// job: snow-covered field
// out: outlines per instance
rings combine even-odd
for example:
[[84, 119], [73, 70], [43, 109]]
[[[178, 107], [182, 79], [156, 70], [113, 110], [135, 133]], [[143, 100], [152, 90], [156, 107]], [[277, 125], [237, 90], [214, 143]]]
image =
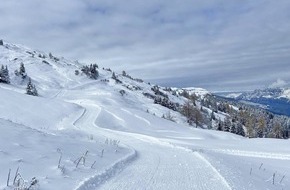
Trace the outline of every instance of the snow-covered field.
[[[177, 113], [173, 113], [177, 123], [161, 118], [162, 114], [166, 114], [168, 109], [156, 104], [136, 91], [127, 91], [123, 97], [119, 92], [123, 87], [114, 83], [111, 79], [107, 83], [100, 80], [110, 78], [111, 72], [101, 70], [100, 79], [95, 81], [87, 79], [83, 76], [73, 76], [74, 66], [62, 67], [68, 61], [62, 61], [60, 67], [55, 62], [51, 71], [37, 75], [43, 65], [36, 64], [26, 69], [39, 86], [40, 97], [33, 97], [24, 94], [26, 88], [14, 78], [11, 85], [0, 84], [0, 189], [13, 189], [13, 183], [17, 167], [19, 172], [15, 181], [19, 181], [20, 185], [28, 187], [33, 176], [39, 181], [29, 189], [59, 189], [63, 190], [112, 189], [192, 189], [200, 190], [219, 189], [255, 190], [274, 189], [285, 190], [290, 187], [290, 140], [264, 139], [248, 139], [229, 133], [192, 128], [184, 123], [184, 118]], [[3, 64], [12, 64], [11, 68], [17, 68], [18, 63], [6, 61], [24, 54], [16, 48], [19, 55], [8, 53], [0, 47]], [[124, 78], [123, 80], [133, 85], [139, 85], [145, 92], [149, 85]], [[21, 58], [28, 63], [32, 59], [25, 56]], [[8, 188], [7, 184], [8, 174], [11, 168], [11, 172]]]

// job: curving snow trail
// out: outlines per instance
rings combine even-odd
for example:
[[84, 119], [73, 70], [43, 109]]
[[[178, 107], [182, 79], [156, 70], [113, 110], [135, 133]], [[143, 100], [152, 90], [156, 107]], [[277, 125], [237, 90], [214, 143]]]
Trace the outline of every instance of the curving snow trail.
[[189, 151], [183, 148], [176, 147], [155, 137], [133, 133], [117, 131], [111, 129], [101, 128], [105, 126], [99, 126], [95, 123], [100, 115], [109, 114], [111, 113], [92, 103], [91, 102], [79, 101], [78, 103], [85, 108], [85, 111], [77, 121], [76, 124], [79, 128], [85, 128], [91, 132], [95, 132], [102, 136], [109, 136], [112, 138], [119, 139], [122, 143], [134, 148], [135, 152], [135, 159], [131, 158], [133, 161], [126, 164], [121, 164], [123, 168], [113, 166], [100, 174], [93, 176], [89, 179], [82, 182], [83, 185], [79, 185], [78, 190], [95, 189], [111, 189], [109, 190], [120, 189], [194, 189], [201, 190], [222, 189], [224, 190], [231, 189], [229, 185], [223, 177], [219, 173], [200, 153]]
[[117, 176], [99, 187], [99, 189], [111, 189], [109, 190], [118, 189], [195, 189], [199, 190], [222, 189], [231, 189], [227, 182], [224, 179], [199, 153], [193, 152], [187, 152], [180, 149], [148, 144], [142, 142], [135, 147], [138, 152], [138, 159], [126, 168]]

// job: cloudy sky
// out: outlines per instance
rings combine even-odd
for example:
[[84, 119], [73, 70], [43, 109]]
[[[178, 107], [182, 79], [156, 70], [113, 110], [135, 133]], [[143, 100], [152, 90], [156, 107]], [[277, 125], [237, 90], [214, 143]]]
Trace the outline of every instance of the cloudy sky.
[[133, 76], [165, 86], [187, 87], [191, 86], [202, 87], [212, 90], [241, 90], [259, 88], [269, 85], [287, 85], [290, 79], [290, 0], [284, 0], [146, 0], [58, 0], [1, 0], [0, 9], [0, 38], [13, 43], [21, 44], [71, 59], [89, 63], [96, 62], [102, 67], [110, 67], [118, 72], [125, 70]]

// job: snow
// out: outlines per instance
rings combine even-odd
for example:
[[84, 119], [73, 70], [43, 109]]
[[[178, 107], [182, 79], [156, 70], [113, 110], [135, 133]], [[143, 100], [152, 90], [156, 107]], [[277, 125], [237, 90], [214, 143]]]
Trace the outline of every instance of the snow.
[[282, 92], [284, 93], [279, 97], [285, 98], [290, 100], [290, 89], [286, 89]]
[[242, 95], [242, 93], [231, 93], [225, 96], [228, 98], [232, 98], [235, 99]]
[[190, 95], [193, 94], [198, 95], [196, 96], [201, 96], [202, 99], [205, 95], [210, 94], [210, 92], [205, 89], [201, 88], [193, 87], [188, 87], [183, 89], [187, 90]]
[[[17, 168], [27, 184], [34, 176], [38, 180], [37, 189], [73, 189], [77, 190], [98, 189], [181, 189], [235, 189], [239, 190], [248, 189], [287, 189], [290, 185], [290, 170], [289, 163], [290, 157], [289, 140], [267, 139], [249, 139], [229, 133], [217, 131], [192, 128], [185, 124], [183, 116], [172, 111], [175, 122], [160, 118], [170, 110], [154, 103], [152, 99], [147, 98], [141, 93], [150, 92], [151, 86], [118, 75], [124, 84], [117, 84], [111, 78], [112, 72], [99, 69], [100, 78], [94, 81], [88, 79], [84, 76], [75, 76], [74, 71], [77, 67], [76, 63], [63, 59], [57, 63], [50, 60], [51, 64], [44, 67], [39, 58], [32, 58], [26, 51], [34, 51], [23, 47], [9, 44], [9, 49], [0, 46], [0, 62], [8, 65], [10, 72], [17, 68], [19, 64], [12, 61], [15, 57], [21, 58], [27, 69], [28, 75], [32, 77], [40, 91], [40, 97], [29, 96], [25, 94], [25, 85], [22, 80], [13, 77], [11, 85], [0, 84], [0, 189], [13, 189], [12, 182]], [[6, 183], [9, 169], [11, 169], [10, 187], [6, 187]], [[142, 90], [129, 90], [126, 86], [139, 86]], [[182, 98], [169, 95], [170, 99], [182, 102]], [[83, 155], [85, 159], [85, 164], [81, 161], [77, 168], [77, 162]], [[126, 94], [122, 96], [119, 90], [125, 90]], [[59, 168], [58, 165], [60, 155], [62, 155]], [[219, 118], [224, 116], [218, 113]], [[273, 175], [275, 176], [273, 185]]]

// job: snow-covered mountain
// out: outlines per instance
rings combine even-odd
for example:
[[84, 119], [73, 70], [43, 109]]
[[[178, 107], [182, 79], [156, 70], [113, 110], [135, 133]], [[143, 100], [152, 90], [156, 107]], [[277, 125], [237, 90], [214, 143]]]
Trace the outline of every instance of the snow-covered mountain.
[[[157, 86], [145, 82], [126, 73], [115, 73], [110, 69], [91, 64], [83, 64], [40, 51], [5, 42], [0, 47], [0, 65], [9, 70], [10, 83], [0, 83], [0, 189], [73, 189], [77, 190], [92, 189], [279, 189], [285, 189], [290, 186], [290, 169], [284, 166], [290, 161], [289, 140], [267, 139], [250, 139], [234, 134], [240, 129], [247, 133], [246, 125], [238, 125], [238, 113], [247, 113], [246, 109], [239, 112], [239, 106], [216, 99], [211, 93], [199, 88], [181, 89]], [[29, 78], [40, 96], [26, 95]], [[231, 121], [230, 133], [214, 130], [220, 127], [226, 130], [228, 119], [236, 115], [235, 121]], [[263, 134], [280, 135], [270, 128], [265, 129]], [[265, 123], [269, 124], [280, 121], [280, 116], [271, 119]], [[25, 68], [25, 73], [20, 69], [22, 62]]]
[[234, 98], [240, 99], [247, 100], [262, 98], [277, 99], [286, 98], [290, 100], [290, 89], [286, 88], [267, 88], [263, 89], [259, 89], [255, 90], [252, 92], [246, 92], [241, 94]]
[[254, 92], [235, 93], [231, 93], [226, 95], [226, 97], [241, 101], [245, 101], [257, 104], [258, 105], [264, 107], [272, 112], [279, 114], [290, 116], [290, 89], [285, 87], [283, 88], [271, 88], [259, 89], [252, 91]]

